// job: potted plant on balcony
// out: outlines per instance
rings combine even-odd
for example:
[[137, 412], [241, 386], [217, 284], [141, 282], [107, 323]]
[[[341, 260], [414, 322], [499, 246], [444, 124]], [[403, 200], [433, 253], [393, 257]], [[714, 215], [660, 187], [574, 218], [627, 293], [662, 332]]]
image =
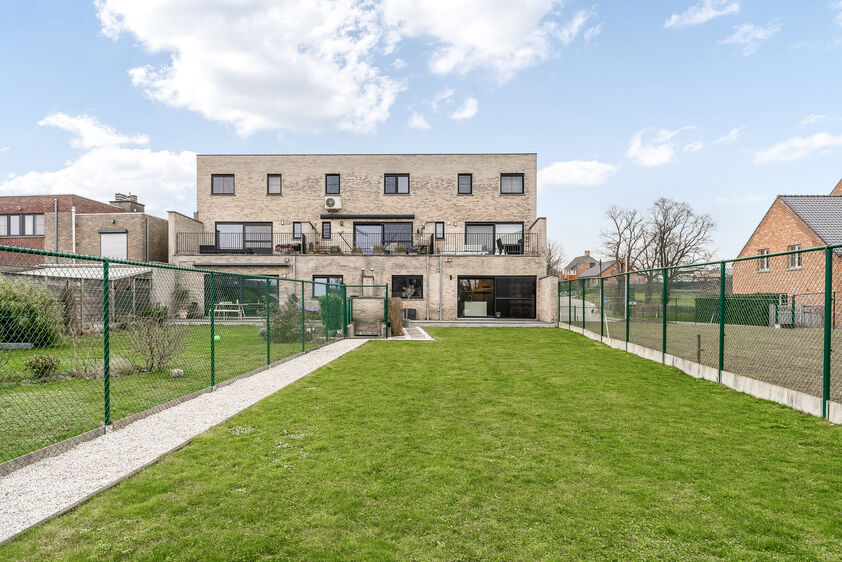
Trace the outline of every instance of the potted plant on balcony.
[[385, 246], [381, 244], [376, 244], [378, 245], [373, 245], [372, 250], [374, 254], [383, 254], [384, 252]]
[[407, 253], [407, 249], [406, 245], [401, 244], [397, 244], [396, 246], [395, 244], [395, 249], [394, 253], [397, 254], [405, 254]]
[[361, 254], [361, 248], [357, 246], [353, 246], [352, 249], [352, 254], [357, 255]]
[[341, 253], [341, 249], [340, 246], [336, 245], [332, 245], [331, 247], [330, 245], [330, 254], [339, 254]]

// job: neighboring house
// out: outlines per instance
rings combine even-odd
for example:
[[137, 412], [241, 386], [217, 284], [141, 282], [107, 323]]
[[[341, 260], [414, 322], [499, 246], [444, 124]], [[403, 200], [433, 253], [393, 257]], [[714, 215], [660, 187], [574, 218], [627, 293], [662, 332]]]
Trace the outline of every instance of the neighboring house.
[[586, 271], [598, 265], [598, 261], [590, 256], [590, 250], [585, 250], [584, 255], [573, 258], [564, 269], [564, 279], [568, 280], [577, 278]]
[[[766, 293], [779, 295], [780, 305], [784, 306], [795, 300], [797, 304], [813, 307], [823, 307], [825, 280], [825, 264], [824, 253], [819, 251], [764, 258], [765, 255], [842, 243], [842, 181], [830, 195], [782, 195], [778, 196], [739, 254], [740, 258], [760, 256], [758, 259], [735, 262], [733, 266], [733, 293], [738, 294]], [[833, 292], [842, 289], [839, 282], [842, 263], [842, 253], [838, 249], [833, 252], [834, 285]]]
[[403, 304], [419, 319], [453, 319], [465, 317], [531, 318], [552, 319], [555, 312], [555, 277], [546, 277], [546, 220], [536, 214], [537, 154], [250, 155], [197, 155], [197, 211], [193, 218], [171, 211], [169, 224], [170, 262], [224, 270], [357, 285], [388, 284], [392, 297], [404, 297], [410, 287], [413, 294]]
[[[98, 256], [103, 256], [142, 261], [167, 261], [167, 221], [147, 215], [142, 204], [138, 203], [136, 195], [115, 194], [115, 200], [108, 204], [74, 195], [0, 196], [0, 244], [13, 246]], [[44, 262], [44, 258], [40, 256], [19, 254], [15, 262], [32, 265]]]
[[599, 260], [598, 262], [578, 275], [578, 279], [587, 279], [590, 286], [598, 284], [598, 278], [605, 277], [618, 273], [619, 269], [614, 261], [601, 262]]

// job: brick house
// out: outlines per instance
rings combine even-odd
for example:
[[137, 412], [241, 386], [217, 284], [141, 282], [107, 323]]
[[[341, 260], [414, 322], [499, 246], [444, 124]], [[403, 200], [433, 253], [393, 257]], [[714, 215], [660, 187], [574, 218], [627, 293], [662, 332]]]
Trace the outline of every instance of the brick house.
[[537, 154], [238, 155], [197, 155], [197, 211], [192, 218], [176, 212], [169, 212], [170, 262], [175, 264], [352, 285], [388, 285], [394, 298], [412, 294], [403, 301], [408, 315], [417, 319], [498, 318], [536, 318], [548, 321], [555, 317], [556, 278], [546, 276], [546, 219], [537, 215]]
[[590, 250], [585, 250], [584, 255], [574, 257], [564, 268], [563, 276], [565, 280], [575, 279], [581, 276], [586, 271], [597, 266], [598, 265], [598, 261], [590, 255]]
[[[74, 195], [0, 196], [0, 244], [13, 246], [98, 256], [106, 256], [141, 261], [167, 261], [167, 221], [147, 214], [135, 195], [116, 194], [115, 200], [108, 204]], [[39, 256], [18, 254], [15, 259], [20, 263], [37, 264], [44, 260]]]
[[[824, 306], [825, 264], [824, 252], [820, 251], [769, 257], [765, 255], [842, 243], [842, 182], [828, 195], [781, 195], [777, 197], [739, 254], [739, 258], [756, 257], [750, 260], [735, 262], [733, 266], [733, 294], [779, 294], [779, 306], [802, 306], [819, 310]], [[833, 292], [842, 290], [842, 251], [833, 250]]]

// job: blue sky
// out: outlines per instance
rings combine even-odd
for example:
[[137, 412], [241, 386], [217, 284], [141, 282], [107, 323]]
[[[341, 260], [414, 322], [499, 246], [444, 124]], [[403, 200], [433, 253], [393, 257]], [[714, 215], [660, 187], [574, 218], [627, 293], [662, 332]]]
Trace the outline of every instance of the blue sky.
[[195, 199], [195, 153], [538, 152], [539, 214], [547, 216], [549, 235], [563, 242], [568, 257], [598, 248], [605, 210], [611, 203], [644, 208], [662, 194], [691, 202], [698, 211], [710, 213], [719, 227], [714, 238], [718, 256], [735, 256], [777, 193], [828, 193], [842, 176], [842, 72], [842, 1], [688, 0], [634, 2], [458, 1], [439, 2], [324, 0], [306, 2], [181, 0], [173, 3], [106, 0], [95, 2], [5, 1], [0, 26], [0, 68], [5, 79], [0, 92], [0, 194], [74, 192], [106, 200], [117, 190], [137, 192], [157, 215], [171, 209], [192, 213]]

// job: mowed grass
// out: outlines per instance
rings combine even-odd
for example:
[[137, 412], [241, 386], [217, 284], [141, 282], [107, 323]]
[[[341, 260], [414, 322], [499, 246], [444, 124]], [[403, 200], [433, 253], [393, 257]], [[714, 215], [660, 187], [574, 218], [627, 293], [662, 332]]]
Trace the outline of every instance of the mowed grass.
[[[104, 381], [100, 378], [85, 379], [63, 376], [44, 384], [33, 380], [25, 365], [27, 360], [37, 355], [50, 355], [60, 359], [60, 372], [74, 367], [72, 346], [67, 340], [48, 348], [21, 350], [0, 350], [7, 361], [0, 372], [0, 463], [103, 425], [104, 415]], [[211, 386], [210, 349], [210, 329], [208, 325], [184, 326], [186, 334], [185, 348], [164, 370], [111, 377], [110, 392], [111, 420], [115, 421], [207, 387]], [[215, 347], [215, 382], [220, 382], [266, 365], [266, 342], [258, 333], [258, 325], [218, 325], [215, 332], [222, 339]], [[142, 360], [124, 333], [115, 331], [111, 337], [111, 354], [140, 365]], [[93, 360], [101, 363], [103, 355], [102, 334], [89, 336], [77, 346]], [[271, 343], [271, 360], [276, 361], [303, 350], [301, 343]], [[169, 368], [180, 368], [185, 372], [182, 378], [171, 378]]]
[[284, 389], [194, 440], [191, 444], [62, 517], [34, 529], [0, 549], [1, 559], [195, 559], [242, 560], [268, 558], [312, 559], [696, 559], [741, 558], [837, 559], [842, 551], [842, 476], [839, 460], [842, 432], [828, 422], [697, 379], [562, 330], [511, 328], [442, 328], [431, 330], [438, 342], [371, 342]]

